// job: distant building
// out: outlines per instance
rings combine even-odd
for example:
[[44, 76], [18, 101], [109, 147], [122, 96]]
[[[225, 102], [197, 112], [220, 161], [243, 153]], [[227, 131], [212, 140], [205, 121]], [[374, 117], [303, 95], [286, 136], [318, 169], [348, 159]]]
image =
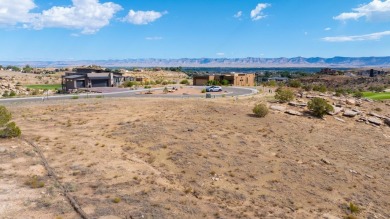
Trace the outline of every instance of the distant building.
[[94, 67], [88, 67], [86, 68], [77, 68], [72, 72], [66, 72], [64, 76], [62, 76], [62, 89], [67, 92], [70, 91], [84, 88], [103, 87], [112, 87], [121, 85], [124, 81], [126, 77], [123, 77], [122, 73], [115, 72], [115, 73], [111, 72], [107, 72], [103, 69]]
[[389, 73], [382, 70], [378, 70], [370, 69], [368, 70], [361, 71], [357, 73], [359, 76], [374, 77], [379, 76], [383, 76], [388, 74]]
[[202, 86], [207, 85], [208, 80], [209, 81], [217, 81], [221, 83], [223, 80], [227, 80], [229, 85], [236, 86], [254, 86], [255, 84], [255, 74], [244, 74], [234, 73], [234, 74], [214, 75], [198, 76], [194, 76], [193, 79], [193, 85], [198, 86]]

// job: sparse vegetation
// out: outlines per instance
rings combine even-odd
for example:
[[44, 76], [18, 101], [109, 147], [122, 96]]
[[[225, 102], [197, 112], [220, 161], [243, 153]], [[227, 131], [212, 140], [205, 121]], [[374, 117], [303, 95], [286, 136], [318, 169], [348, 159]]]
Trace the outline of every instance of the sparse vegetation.
[[19, 127], [17, 126], [16, 126], [15, 122], [10, 122], [11, 118], [12, 120], [12, 115], [4, 106], [0, 106], [0, 138], [10, 138], [17, 137], [21, 135], [21, 131]]
[[294, 99], [294, 92], [289, 89], [283, 88], [278, 88], [276, 92], [275, 99], [279, 100], [281, 102], [288, 102]]
[[186, 79], [185, 79], [181, 81], [180, 84], [189, 85], [190, 84], [188, 80]]
[[38, 176], [34, 175], [34, 176], [28, 178], [24, 183], [25, 185], [30, 187], [31, 188], [35, 189], [37, 188], [41, 188], [45, 186], [45, 184]]
[[291, 80], [288, 82], [288, 86], [295, 88], [298, 88], [302, 86], [301, 82], [298, 80]]
[[314, 87], [313, 85], [313, 90], [316, 91], [323, 93], [324, 93], [328, 90], [327, 89], [325, 85], [315, 85]]
[[206, 89], [202, 89], [201, 93], [206, 93]]
[[79, 96], [72, 96], [71, 100], [72, 99], [79, 99]]
[[113, 203], [117, 203], [121, 202], [121, 198], [120, 197], [116, 197], [113, 199], [112, 200]]
[[360, 211], [360, 208], [356, 205], [351, 202], [349, 205], [349, 209], [352, 214], [357, 213], [361, 212]]
[[268, 113], [269, 111], [267, 106], [266, 105], [261, 103], [262, 104], [256, 104], [254, 108], [253, 109], [253, 113], [254, 113], [256, 117], [265, 117]]
[[320, 117], [321, 118], [327, 113], [332, 111], [333, 109], [333, 107], [329, 104], [328, 104], [326, 100], [321, 98], [313, 98], [312, 100], [308, 102], [308, 107], [316, 117]]

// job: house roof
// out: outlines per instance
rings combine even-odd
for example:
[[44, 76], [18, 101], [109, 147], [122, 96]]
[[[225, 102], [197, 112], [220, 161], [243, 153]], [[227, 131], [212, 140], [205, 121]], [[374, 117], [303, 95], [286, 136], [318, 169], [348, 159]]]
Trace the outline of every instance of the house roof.
[[111, 73], [88, 73], [87, 76], [88, 78], [93, 79], [109, 79], [109, 74]]
[[83, 75], [70, 75], [68, 76], [63, 77], [66, 79], [73, 79], [82, 78], [85, 76]]

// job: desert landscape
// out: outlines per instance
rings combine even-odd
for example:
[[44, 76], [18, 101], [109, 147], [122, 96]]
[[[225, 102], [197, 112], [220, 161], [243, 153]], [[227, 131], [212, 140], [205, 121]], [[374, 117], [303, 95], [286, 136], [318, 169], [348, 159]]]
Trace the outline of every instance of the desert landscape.
[[[328, 115], [321, 119], [310, 116], [302, 106], [276, 104], [271, 94], [263, 92], [252, 97], [207, 99], [121, 98], [90, 99], [6, 104], [23, 133], [20, 139], [1, 140], [0, 155], [0, 218], [81, 218], [64, 195], [64, 191], [74, 198], [88, 218], [329, 218], [390, 218], [389, 155], [390, 127], [385, 124], [374, 124], [359, 117], [371, 113], [390, 116], [389, 102], [363, 102], [352, 105], [343, 104], [344, 109], [359, 109], [360, 115], [352, 118], [340, 115]], [[269, 115], [263, 118], [253, 117], [252, 107], [259, 102], [265, 103], [271, 108]], [[55, 174], [49, 174], [36, 148], [40, 150]], [[299, 116], [287, 114], [285, 109], [302, 112]], [[306, 98], [297, 98], [296, 102], [304, 102]], [[357, 210], [351, 211], [351, 203]]]

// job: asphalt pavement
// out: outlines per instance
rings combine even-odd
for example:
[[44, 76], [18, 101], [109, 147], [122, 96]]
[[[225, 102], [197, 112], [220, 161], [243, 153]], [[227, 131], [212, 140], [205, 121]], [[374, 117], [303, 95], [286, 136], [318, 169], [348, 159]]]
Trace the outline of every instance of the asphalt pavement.
[[[74, 99], [92, 98], [103, 97], [111, 98], [122, 97], [137, 97], [170, 98], [197, 98], [206, 97], [206, 94], [186, 95], [159, 95], [141, 94], [139, 93], [156, 90], [161, 90], [165, 88], [153, 88], [151, 89], [141, 89], [133, 90], [123, 89], [123, 91], [119, 91], [116, 88], [115, 92], [101, 93], [92, 93], [70, 94], [65, 95], [61, 94], [48, 96], [30, 97], [1, 98], [0, 103], [32, 102], [59, 100]], [[255, 88], [239, 87], [223, 87], [224, 92], [210, 92], [212, 98], [222, 97], [223, 95], [228, 96], [246, 96], [254, 94], [258, 92]], [[200, 90], [205, 87], [193, 87]]]

